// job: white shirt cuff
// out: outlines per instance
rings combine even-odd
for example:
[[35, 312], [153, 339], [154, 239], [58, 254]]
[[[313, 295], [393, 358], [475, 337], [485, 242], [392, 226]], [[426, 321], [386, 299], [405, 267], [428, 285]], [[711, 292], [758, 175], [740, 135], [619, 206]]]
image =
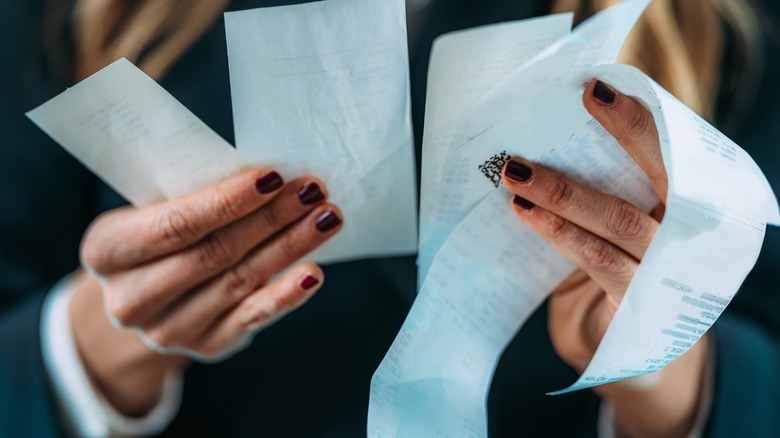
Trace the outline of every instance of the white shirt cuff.
[[[712, 406], [715, 374], [714, 372], [715, 362], [715, 343], [710, 339], [709, 355], [707, 364], [704, 368], [704, 374], [702, 384], [702, 390], [699, 407], [697, 414], [697, 418], [693, 428], [686, 438], [702, 438], [709, 415], [709, 412]], [[602, 400], [600, 408], [597, 426], [597, 434], [598, 438], [619, 438], [615, 422], [615, 408], [613, 404], [606, 400]], [[651, 377], [652, 375], [638, 377], [637, 379], [644, 377]]]
[[70, 278], [68, 275], [55, 285], [46, 298], [44, 303], [40, 329], [44, 364], [50, 378], [60, 412], [69, 433], [76, 437], [141, 436], [157, 434], [163, 431], [175, 418], [181, 403], [183, 380], [183, 373], [179, 371], [170, 372], [165, 378], [162, 396], [159, 402], [146, 416], [139, 418], [129, 418], [116, 411], [92, 385], [84, 367], [74, 341], [70, 323], [69, 305], [73, 290], [68, 287]]

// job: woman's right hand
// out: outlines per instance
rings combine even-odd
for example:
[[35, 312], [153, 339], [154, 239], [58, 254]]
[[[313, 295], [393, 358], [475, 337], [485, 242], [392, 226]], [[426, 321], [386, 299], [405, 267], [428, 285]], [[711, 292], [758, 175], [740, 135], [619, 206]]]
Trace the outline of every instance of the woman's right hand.
[[[337, 207], [326, 202], [327, 193], [322, 182], [313, 178], [301, 178], [285, 184], [277, 172], [267, 169], [254, 169], [235, 176], [217, 185], [190, 195], [141, 209], [127, 207], [104, 213], [91, 225], [82, 242], [81, 257], [85, 269], [98, 280], [106, 313], [115, 326], [135, 329], [147, 345], [158, 352], [183, 354], [199, 360], [211, 360], [223, 358], [244, 347], [256, 332], [306, 301], [322, 285], [323, 273], [316, 264], [303, 263], [272, 282], [273, 278], [339, 231], [342, 226], [341, 214]], [[101, 355], [88, 350], [105, 342], [85, 342], [85, 337], [95, 337], [94, 330], [87, 333], [78, 326], [88, 316], [79, 314], [78, 309], [91, 307], [80, 304], [78, 286], [71, 311], [74, 334], [89, 372], [101, 367]], [[103, 385], [111, 385], [110, 378], [103, 377]]]

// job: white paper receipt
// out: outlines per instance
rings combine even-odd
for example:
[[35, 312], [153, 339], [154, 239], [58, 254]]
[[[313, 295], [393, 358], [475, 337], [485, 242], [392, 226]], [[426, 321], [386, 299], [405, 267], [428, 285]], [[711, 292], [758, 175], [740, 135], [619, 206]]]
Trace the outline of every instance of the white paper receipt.
[[[758, 257], [767, 223], [780, 224], [777, 200], [764, 176], [750, 156], [637, 69], [612, 64], [626, 36], [650, 0], [628, 0], [598, 14], [508, 74], [499, 74], [489, 88], [479, 79], [474, 86], [483, 91], [477, 100], [468, 81], [452, 81], [445, 67], [463, 65], [460, 52], [447, 49], [459, 39], [469, 38], [468, 53], [487, 52], [506, 28], [489, 27], [442, 37], [433, 49], [429, 83], [449, 82], [448, 101], [434, 85], [429, 86], [424, 140], [421, 231], [419, 263], [421, 288], [409, 316], [372, 380], [368, 425], [369, 437], [483, 437], [487, 436], [486, 399], [497, 360], [518, 330], [558, 283], [571, 273], [575, 267], [510, 213], [511, 194], [496, 185], [503, 160], [514, 155], [531, 159], [598, 190], [620, 196], [648, 212], [658, 201], [645, 174], [582, 105], [583, 84], [597, 77], [644, 103], [656, 119], [669, 185], [665, 217], [588, 368], [566, 392], [655, 372], [683, 354], [708, 330], [730, 302]], [[504, 25], [539, 30], [540, 25], [553, 35], [559, 22], [554, 17]], [[486, 65], [502, 65], [501, 53], [494, 51], [496, 58]]]
[[316, 175], [326, 183], [333, 202], [343, 210], [346, 227], [315, 254], [320, 261], [370, 256], [414, 253], [417, 245], [417, 205], [413, 142], [410, 114], [410, 98], [404, 0], [330, 0], [290, 6], [226, 13], [226, 26], [236, 140], [239, 152], [254, 163], [273, 163], [287, 176]]
[[141, 207], [196, 191], [216, 183], [237, 172], [247, 165], [234, 148], [201, 121], [159, 85], [126, 59], [120, 59], [27, 114], [30, 119], [69, 152], [136, 206]]
[[404, 0], [374, 1], [340, 0], [227, 13], [226, 23], [237, 150], [210, 129], [167, 92], [127, 60], [119, 60], [27, 114], [44, 131], [136, 206], [140, 207], [183, 195], [216, 183], [251, 165], [273, 166], [288, 180], [308, 174], [325, 180], [333, 202], [344, 211], [345, 229], [308, 258], [318, 262], [334, 262], [358, 258], [414, 253], [417, 244], [415, 170], [412, 140]]

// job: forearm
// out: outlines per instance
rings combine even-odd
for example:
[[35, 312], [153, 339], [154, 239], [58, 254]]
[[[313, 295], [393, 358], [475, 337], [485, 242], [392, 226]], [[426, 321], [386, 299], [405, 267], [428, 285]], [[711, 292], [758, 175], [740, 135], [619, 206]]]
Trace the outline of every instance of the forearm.
[[685, 354], [657, 373], [627, 381], [596, 387], [596, 392], [614, 406], [615, 418], [615, 427], [620, 436], [634, 438], [648, 438], [661, 437], [668, 438], [689, 436], [699, 418], [706, 368], [709, 364], [710, 335], [706, 335]]
[[186, 366], [187, 360], [177, 356], [163, 356], [147, 348], [135, 333], [128, 329], [118, 329], [111, 325], [105, 313], [101, 291], [97, 281], [90, 275], [80, 271], [73, 276], [71, 287], [75, 288], [70, 307], [70, 318], [75, 342], [91, 381], [109, 403], [122, 414], [132, 417], [145, 415], [156, 405], [160, 398], [167, 372]]

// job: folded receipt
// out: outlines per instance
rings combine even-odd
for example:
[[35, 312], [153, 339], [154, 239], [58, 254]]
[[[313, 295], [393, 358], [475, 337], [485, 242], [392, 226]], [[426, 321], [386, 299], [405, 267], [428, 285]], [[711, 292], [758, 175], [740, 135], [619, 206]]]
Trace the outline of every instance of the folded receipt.
[[327, 184], [332, 200], [344, 213], [345, 229], [307, 258], [320, 262], [336, 262], [365, 257], [410, 254], [416, 250], [416, 187], [411, 125], [404, 0], [371, 1], [353, 0], [331, 0], [321, 2], [227, 13], [225, 17], [237, 150], [225, 141], [151, 79], [125, 59], [121, 59], [27, 114], [30, 119], [73, 155], [136, 206], [141, 207], [194, 192], [214, 184], [251, 165], [277, 168], [287, 180], [306, 175], [318, 176]]
[[[624, 40], [650, 0], [627, 0], [595, 16], [570, 33], [560, 29], [561, 21], [571, 16], [555, 16], [456, 33], [439, 38], [432, 52], [424, 139], [419, 259], [420, 291], [396, 339], [372, 379], [368, 427], [369, 437], [459, 436], [482, 437], [487, 436], [486, 399], [495, 366], [503, 350], [532, 313], [575, 267], [510, 213], [511, 194], [498, 185], [502, 164], [509, 156], [523, 156], [603, 192], [619, 196], [648, 212], [658, 201], [646, 175], [582, 106], [583, 84], [597, 77], [640, 101], [655, 117], [669, 183], [665, 216], [591, 362], [577, 382], [557, 394], [656, 372], [691, 348], [726, 308], [758, 257], [767, 223], [780, 224], [777, 200], [762, 172], [745, 152], [637, 69], [613, 63]], [[496, 45], [515, 46], [532, 59], [506, 73], [503, 55]], [[559, 33], [562, 38], [544, 48], [533, 47], [522, 36], [524, 29], [538, 35]], [[472, 85], [469, 70], [499, 70], [493, 78]], [[456, 47], [468, 47], [467, 53], [493, 53], [491, 60], [459, 57]]]

